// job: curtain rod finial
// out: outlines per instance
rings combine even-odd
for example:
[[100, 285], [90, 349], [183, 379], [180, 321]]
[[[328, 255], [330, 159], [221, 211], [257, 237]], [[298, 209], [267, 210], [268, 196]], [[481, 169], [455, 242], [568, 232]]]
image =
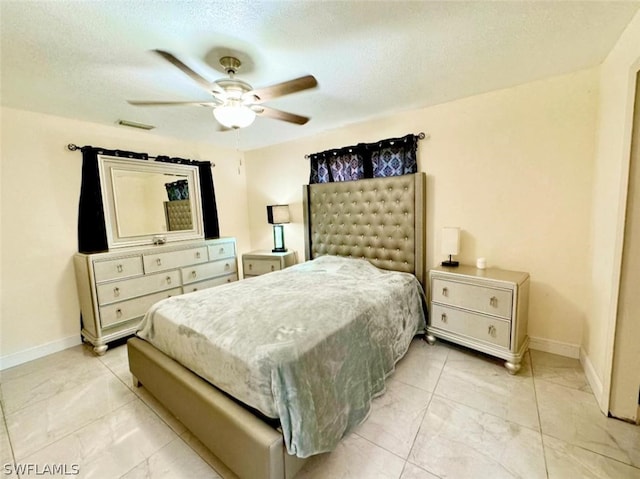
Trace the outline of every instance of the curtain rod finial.
[[80, 148], [77, 145], [73, 144], [68, 144], [67, 146], [68, 150], [73, 151], [75, 151]]

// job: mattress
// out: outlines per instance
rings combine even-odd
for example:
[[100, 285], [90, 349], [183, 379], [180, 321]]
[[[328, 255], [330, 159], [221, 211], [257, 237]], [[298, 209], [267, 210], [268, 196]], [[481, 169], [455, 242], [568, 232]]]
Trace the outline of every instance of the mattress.
[[279, 418], [288, 453], [303, 457], [332, 450], [345, 433], [364, 420], [369, 412], [371, 399], [383, 392], [386, 377], [393, 371], [395, 363], [405, 354], [414, 335], [425, 328], [424, 294], [419, 283], [412, 274], [380, 270], [366, 261], [330, 256], [322, 257], [273, 273], [167, 299], [155, 304], [147, 313], [137, 334], [209, 382], [245, 404], [272, 418]]

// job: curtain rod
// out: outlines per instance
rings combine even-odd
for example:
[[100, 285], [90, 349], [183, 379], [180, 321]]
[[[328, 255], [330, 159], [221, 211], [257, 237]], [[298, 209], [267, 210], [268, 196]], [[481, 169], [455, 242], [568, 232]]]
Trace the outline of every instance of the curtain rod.
[[[70, 151], [73, 151], [80, 150], [84, 147], [80, 147], [74, 144], [71, 143], [67, 145], [67, 149]], [[149, 154], [148, 158], [154, 160], [158, 157], [154, 156], [150, 156]], [[214, 167], [216, 166], [215, 163], [211, 162], [209, 162], [213, 168]]]
[[[421, 132], [415, 135], [418, 139], [419, 140], [423, 140], [428, 137], [427, 136], [424, 132]], [[309, 159], [310, 157], [310, 155], [309, 154], [305, 154], [304, 157], [305, 159]]]

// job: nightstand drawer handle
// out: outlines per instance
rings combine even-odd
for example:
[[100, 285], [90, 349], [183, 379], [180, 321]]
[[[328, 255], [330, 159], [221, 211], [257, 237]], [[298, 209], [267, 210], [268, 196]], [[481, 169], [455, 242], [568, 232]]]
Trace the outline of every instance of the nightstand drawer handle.
[[224, 247], [221, 247], [219, 251], [219, 254], [223, 254], [225, 251]]
[[123, 270], [123, 266], [122, 264], [118, 264], [117, 267], [117, 272], [122, 272]]
[[446, 313], [442, 313], [441, 316], [441, 321], [445, 323], [447, 322], [447, 317]]
[[229, 270], [230, 268], [230, 267], [229, 263], [226, 263], [225, 266], [225, 270]]
[[116, 316], [118, 319], [122, 317], [122, 311], [121, 309], [117, 309], [116, 312]]
[[496, 329], [494, 325], [490, 325], [488, 328], [488, 334], [493, 337], [496, 337]]
[[448, 296], [448, 288], [444, 287], [442, 290], [442, 295], [444, 296]]
[[201, 254], [198, 250], [195, 255], [196, 259], [200, 259], [201, 255]]
[[274, 271], [275, 270], [275, 266], [273, 265], [271, 265], [271, 271]]
[[490, 306], [497, 307], [498, 305], [498, 298], [494, 296], [490, 298]]
[[162, 262], [160, 258], [157, 258], [156, 261], [157, 266], [161, 266]]
[[113, 291], [114, 291], [114, 296], [117, 297], [120, 295], [120, 291], [118, 287], [115, 287]]
[[253, 265], [251, 262], [249, 265], [249, 270], [252, 270], [253, 266]]
[[197, 272], [194, 270], [192, 270], [191, 274], [192, 278], [196, 278], [197, 276]]
[[166, 282], [169, 286], [171, 284], [172, 280], [170, 276], [167, 276], [166, 278]]

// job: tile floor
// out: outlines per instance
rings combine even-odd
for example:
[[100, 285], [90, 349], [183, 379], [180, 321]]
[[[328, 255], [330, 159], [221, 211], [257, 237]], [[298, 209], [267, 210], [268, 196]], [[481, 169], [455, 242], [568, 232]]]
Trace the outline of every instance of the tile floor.
[[[312, 458], [297, 478], [392, 478], [396, 479], [471, 478], [599, 478], [640, 478], [640, 427], [602, 416], [578, 361], [537, 351], [530, 351], [519, 375], [509, 376], [498, 360], [441, 342], [432, 347], [417, 338], [389, 380], [386, 394], [375, 400], [369, 418], [342, 441], [334, 452]], [[3, 477], [17, 477], [6, 464], [37, 464], [40, 469], [20, 477], [42, 477], [44, 465], [77, 465], [80, 477], [105, 478], [224, 478], [235, 477], [143, 388], [132, 388], [125, 346], [120, 344], [99, 358], [83, 345], [1, 372], [0, 383], [2, 418], [0, 446]]]

